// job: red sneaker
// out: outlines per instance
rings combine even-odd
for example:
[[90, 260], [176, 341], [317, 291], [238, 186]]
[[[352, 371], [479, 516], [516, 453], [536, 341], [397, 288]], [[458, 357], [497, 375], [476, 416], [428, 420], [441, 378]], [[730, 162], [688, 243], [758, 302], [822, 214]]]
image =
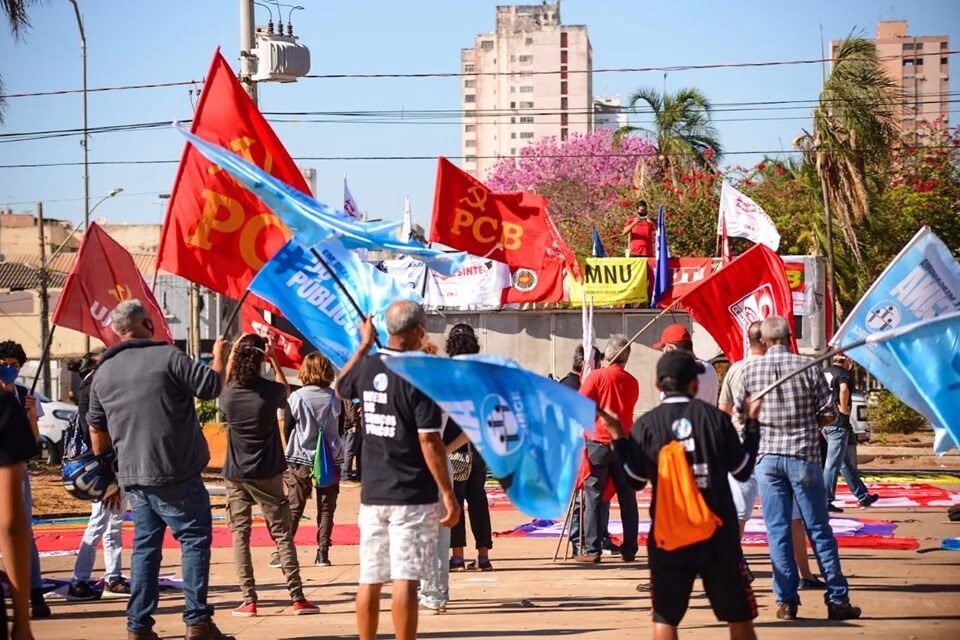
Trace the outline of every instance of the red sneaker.
[[235, 617], [257, 617], [257, 607], [256, 602], [244, 602], [232, 611], [232, 615]]
[[296, 615], [304, 615], [319, 614], [321, 609], [304, 598], [293, 602], [293, 613]]

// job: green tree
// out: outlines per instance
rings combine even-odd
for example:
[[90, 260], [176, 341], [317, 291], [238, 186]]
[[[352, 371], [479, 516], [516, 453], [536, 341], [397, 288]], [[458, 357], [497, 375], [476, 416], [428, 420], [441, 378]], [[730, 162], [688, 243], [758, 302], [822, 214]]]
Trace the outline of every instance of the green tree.
[[625, 136], [638, 134], [649, 139], [657, 145], [657, 165], [664, 174], [674, 174], [673, 169], [691, 165], [705, 168], [720, 160], [722, 153], [717, 131], [711, 120], [711, 103], [702, 92], [694, 88], [681, 89], [673, 94], [649, 88], [641, 88], [628, 100], [628, 107], [646, 106], [652, 113], [653, 125], [649, 128], [626, 125], [618, 130], [615, 135], [617, 142]]
[[[27, 8], [37, 0], [0, 0], [0, 11], [6, 19], [10, 30], [15, 39], [19, 39], [30, 26]], [[0, 75], [0, 123], [3, 123], [3, 115], [5, 104], [5, 88], [3, 82], [2, 75]]]

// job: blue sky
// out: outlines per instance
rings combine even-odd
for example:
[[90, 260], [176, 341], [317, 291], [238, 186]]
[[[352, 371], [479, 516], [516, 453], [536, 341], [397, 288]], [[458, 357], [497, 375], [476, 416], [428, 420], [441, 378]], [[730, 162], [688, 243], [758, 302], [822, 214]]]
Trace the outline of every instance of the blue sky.
[[[950, 35], [951, 50], [960, 49], [960, 2], [949, 0], [809, 0], [805, 2], [708, 1], [640, 2], [625, 0], [565, 0], [562, 5], [563, 23], [588, 25], [596, 69], [806, 59], [820, 58], [820, 29], [826, 41], [860, 30], [872, 37], [879, 19], [907, 19], [911, 35]], [[473, 35], [494, 30], [494, 2], [486, 0], [419, 0], [415, 2], [298, 0], [307, 10], [294, 13], [294, 28], [312, 52], [312, 73], [456, 72], [460, 48], [472, 45]], [[88, 38], [88, 87], [201, 80], [217, 45], [236, 69], [239, 44], [237, 0], [170, 0], [147, 2], [80, 0]], [[459, 94], [457, 78], [422, 79], [304, 79], [295, 84], [260, 85], [262, 111], [310, 111], [458, 109]], [[459, 128], [455, 118], [441, 123], [276, 123], [274, 127], [293, 156], [430, 156], [459, 154]], [[816, 100], [821, 78], [820, 65], [787, 66], [671, 72], [607, 73], [594, 75], [594, 94], [627, 96], [639, 86], [698, 87], [716, 104], [785, 100]], [[10, 94], [80, 88], [79, 40], [72, 8], [66, 0], [51, 0], [32, 9], [33, 28], [21, 43], [0, 34], [0, 68]], [[430, 219], [435, 161], [360, 160], [303, 162], [318, 170], [318, 199], [340, 206], [344, 173], [359, 204], [374, 217], [399, 219], [404, 195], [411, 196], [415, 220], [424, 224]], [[157, 196], [172, 189], [175, 164], [91, 166], [91, 198], [93, 202], [116, 186], [126, 191], [101, 205], [94, 214], [111, 222], [161, 222], [165, 204]], [[82, 168], [78, 167], [0, 169], [0, 206], [24, 211], [43, 199], [47, 216], [80, 222], [83, 216]], [[95, 93], [89, 94], [89, 127], [190, 118], [190, 86]], [[809, 121], [809, 106], [786, 110], [718, 111], [715, 116], [725, 150], [733, 152], [789, 149], [791, 141]], [[0, 134], [81, 127], [81, 95], [10, 98]], [[183, 140], [172, 129], [95, 135], [91, 138], [90, 161], [177, 160]], [[81, 161], [79, 136], [0, 144], [0, 164]], [[958, 91], [959, 56], [952, 56], [951, 91]], [[758, 155], [729, 155], [730, 164], [753, 164]], [[257, 7], [258, 22], [266, 21], [266, 9]]]

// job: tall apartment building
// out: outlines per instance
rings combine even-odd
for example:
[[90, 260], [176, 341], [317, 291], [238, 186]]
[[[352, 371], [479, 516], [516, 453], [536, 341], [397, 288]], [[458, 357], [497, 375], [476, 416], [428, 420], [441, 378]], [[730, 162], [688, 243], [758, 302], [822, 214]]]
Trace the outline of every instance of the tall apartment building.
[[593, 111], [592, 88], [592, 50], [585, 25], [561, 25], [559, 1], [554, 4], [498, 6], [496, 10], [496, 32], [476, 36], [473, 48], [461, 50], [461, 107], [462, 111], [461, 148], [464, 169], [482, 181], [500, 158], [517, 156], [521, 148], [538, 138], [550, 135], [564, 141], [571, 133], [586, 133], [592, 130]]
[[593, 126], [595, 130], [604, 129], [608, 129], [615, 131], [628, 124], [628, 118], [622, 107], [621, 100], [619, 97], [596, 97], [593, 102]]
[[[933, 121], [949, 115], [949, 39], [947, 35], [929, 36], [908, 36], [908, 21], [881, 21], [878, 25], [875, 44], [878, 57], [890, 78], [897, 84], [902, 93], [899, 106], [902, 130], [908, 133], [914, 130], [918, 123], [925, 121]], [[834, 58], [839, 51], [842, 41], [833, 41], [830, 46]]]

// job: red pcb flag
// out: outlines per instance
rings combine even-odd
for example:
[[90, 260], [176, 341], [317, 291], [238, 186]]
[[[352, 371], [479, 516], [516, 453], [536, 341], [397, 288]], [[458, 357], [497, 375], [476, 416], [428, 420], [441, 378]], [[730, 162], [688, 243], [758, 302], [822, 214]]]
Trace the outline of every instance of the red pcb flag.
[[[731, 363], [743, 359], [748, 350], [747, 329], [751, 323], [775, 315], [785, 317], [789, 322], [793, 323], [793, 308], [792, 295], [782, 261], [778, 255], [764, 245], [758, 244], [751, 248], [693, 288], [680, 301], [680, 305], [688, 310], [695, 320], [712, 336]], [[792, 348], [796, 351], [795, 337], [791, 336]]]
[[95, 223], [90, 223], [52, 317], [52, 322], [57, 325], [73, 329], [100, 340], [109, 347], [121, 340], [112, 329], [109, 316], [119, 302], [131, 299], [139, 299], [149, 313], [154, 327], [154, 338], [172, 343], [173, 339], [161, 309], [130, 254]]
[[[245, 293], [251, 280], [264, 263], [274, 255], [290, 236], [289, 230], [251, 193], [239, 185], [224, 171], [206, 159], [191, 144], [186, 144], [180, 162], [160, 240], [157, 267], [236, 299]], [[301, 173], [271, 128], [245, 92], [228, 64], [217, 49], [208, 72], [190, 132], [234, 152], [300, 191], [309, 194], [309, 190]], [[273, 308], [265, 303], [257, 306]]]
[[513, 302], [550, 302], [562, 299], [562, 270], [554, 268], [557, 261], [579, 279], [580, 271], [574, 253], [562, 238], [548, 213], [546, 198], [528, 193], [495, 193], [441, 156], [438, 165], [430, 240], [483, 257], [503, 262], [510, 267], [514, 279]]
[[278, 361], [281, 367], [293, 369], [299, 369], [302, 364], [302, 356], [300, 351], [303, 344], [301, 340], [274, 327], [266, 322], [258, 309], [248, 302], [244, 302], [241, 311], [241, 330], [245, 333], [254, 333], [264, 338], [272, 336], [274, 341]]

